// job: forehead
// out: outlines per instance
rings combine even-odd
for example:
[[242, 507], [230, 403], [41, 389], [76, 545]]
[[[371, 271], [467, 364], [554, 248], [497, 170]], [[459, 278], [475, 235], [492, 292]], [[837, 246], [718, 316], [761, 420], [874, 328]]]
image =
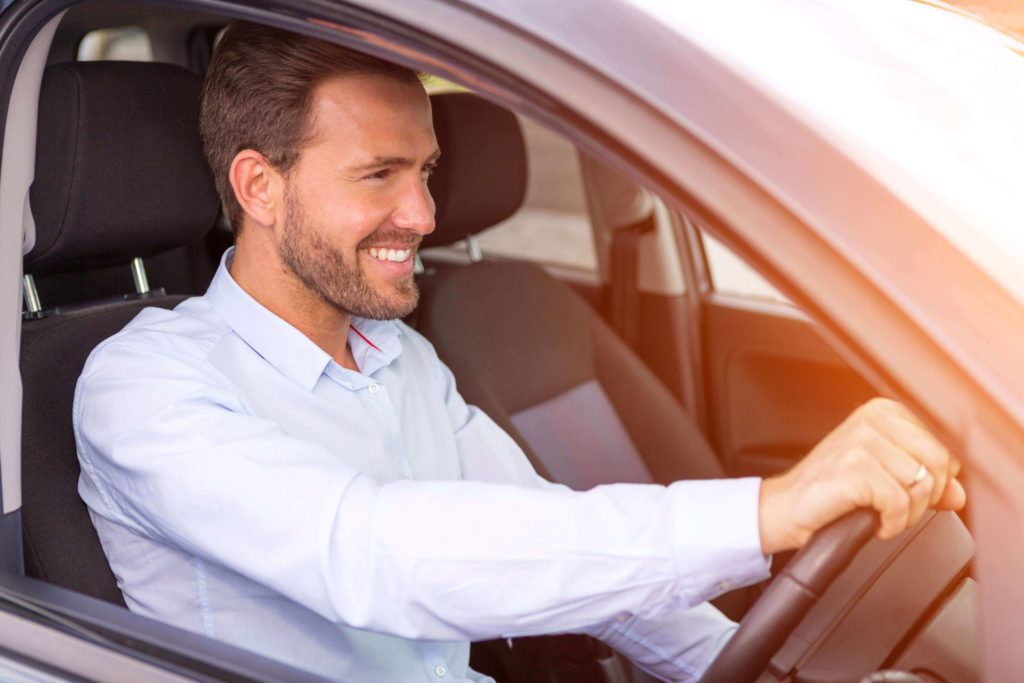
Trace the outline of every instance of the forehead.
[[390, 77], [375, 75], [346, 75], [332, 77], [321, 83], [314, 92], [312, 108], [312, 122], [314, 126], [314, 144], [322, 143], [351, 145], [361, 143], [410, 144], [428, 137], [434, 141], [431, 110], [428, 96], [420, 83], [407, 83]]

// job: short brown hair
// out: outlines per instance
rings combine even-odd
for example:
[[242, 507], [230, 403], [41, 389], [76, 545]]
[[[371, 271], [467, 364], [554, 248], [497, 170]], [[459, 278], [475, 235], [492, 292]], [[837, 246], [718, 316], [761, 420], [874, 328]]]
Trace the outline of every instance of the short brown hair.
[[310, 121], [314, 90], [325, 80], [336, 75], [379, 75], [410, 83], [420, 83], [419, 77], [414, 71], [325, 41], [262, 25], [245, 22], [233, 22], [227, 28], [214, 52], [202, 90], [201, 131], [206, 157], [213, 171], [218, 191], [236, 236], [241, 227], [242, 212], [229, 181], [229, 170], [234, 157], [245, 148], [259, 151], [278, 171], [286, 174], [298, 159], [301, 151], [314, 134]]

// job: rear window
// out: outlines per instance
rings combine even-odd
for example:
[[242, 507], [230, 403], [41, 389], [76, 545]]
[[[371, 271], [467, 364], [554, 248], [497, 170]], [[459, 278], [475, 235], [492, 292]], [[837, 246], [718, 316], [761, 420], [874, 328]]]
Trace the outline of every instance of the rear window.
[[79, 61], [117, 60], [122, 61], [153, 61], [153, 54], [151, 42], [148, 33], [140, 27], [136, 26], [107, 28], [91, 31], [84, 36], [79, 44], [77, 57]]
[[524, 117], [519, 117], [527, 150], [528, 182], [524, 203], [520, 210], [508, 219], [480, 233], [477, 238], [483, 253], [512, 258], [516, 258], [592, 272], [597, 271], [597, 260], [592, 229], [586, 204], [577, 152], [571, 143]]
[[[527, 161], [527, 186], [523, 204], [514, 215], [474, 236], [483, 255], [534, 261], [539, 264], [565, 268], [587, 275], [598, 273], [597, 257], [592, 226], [587, 207], [577, 150], [571, 143], [528, 118], [516, 115], [523, 133]], [[423, 81], [428, 93], [451, 92], [467, 92], [465, 88], [435, 76], [429, 76]], [[431, 252], [465, 253], [466, 247], [463, 241], [449, 247], [434, 247]]]

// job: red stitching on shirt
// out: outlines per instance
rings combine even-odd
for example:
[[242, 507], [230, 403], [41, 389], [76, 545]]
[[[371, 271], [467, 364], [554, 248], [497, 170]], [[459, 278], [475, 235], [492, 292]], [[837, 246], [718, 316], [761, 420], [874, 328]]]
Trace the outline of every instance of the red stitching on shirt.
[[371, 342], [356, 328], [350, 324], [350, 329], [354, 331], [359, 337], [373, 348], [379, 352], [382, 352], [378, 347]]

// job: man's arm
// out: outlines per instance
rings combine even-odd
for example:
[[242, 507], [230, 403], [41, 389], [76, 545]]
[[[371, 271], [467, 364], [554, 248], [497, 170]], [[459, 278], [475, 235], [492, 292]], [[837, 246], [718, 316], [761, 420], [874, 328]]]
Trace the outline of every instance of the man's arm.
[[[230, 568], [337, 622], [406, 637], [451, 640], [577, 630], [670, 598], [682, 605], [696, 605], [718, 591], [721, 579], [744, 583], [765, 574], [756, 521], [757, 481], [682, 482], [671, 486], [614, 485], [579, 494], [556, 487], [535, 488], [474, 481], [402, 481], [380, 485], [355, 470], [330, 450], [286, 434], [275, 423], [247, 414], [245, 405], [229, 388], [211, 380], [209, 370], [168, 354], [155, 365], [150, 352], [114, 344], [104, 348], [102, 362], [90, 364], [80, 383], [76, 412], [85, 498], [96, 513], [153, 539]], [[722, 533], [711, 536], [701, 531], [713, 522]]]
[[[757, 513], [760, 544], [766, 554], [803, 545], [814, 531], [856, 507], [887, 506], [889, 525], [879, 534], [886, 538], [916, 522], [928, 504], [959, 508], [964, 492], [955, 478], [959, 465], [904, 407], [891, 401], [875, 400], [863, 406], [823, 441], [794, 470], [761, 482]], [[709, 604], [692, 607], [670, 598], [660, 603], [648, 604], [584, 630], [622, 652], [644, 669], [666, 680], [696, 680], [737, 627]], [[477, 446], [479, 432], [500, 432], [499, 428], [475, 408], [467, 407], [455, 388], [454, 379], [445, 367], [446, 402], [457, 433], [466, 476], [493, 481], [512, 481], [524, 485], [551, 485], [536, 475], [525, 456], [508, 436], [483, 453]], [[704, 524], [696, 517], [686, 522], [713, 535], [722, 531], [713, 523]], [[895, 481], [886, 464], [914, 484], [907, 488]], [[926, 477], [914, 483], [920, 461], [928, 462]], [[740, 586], [723, 578], [718, 593]], [[742, 505], [736, 505], [728, 514], [742, 516]], [[724, 578], [729, 567], [721, 567]]]

